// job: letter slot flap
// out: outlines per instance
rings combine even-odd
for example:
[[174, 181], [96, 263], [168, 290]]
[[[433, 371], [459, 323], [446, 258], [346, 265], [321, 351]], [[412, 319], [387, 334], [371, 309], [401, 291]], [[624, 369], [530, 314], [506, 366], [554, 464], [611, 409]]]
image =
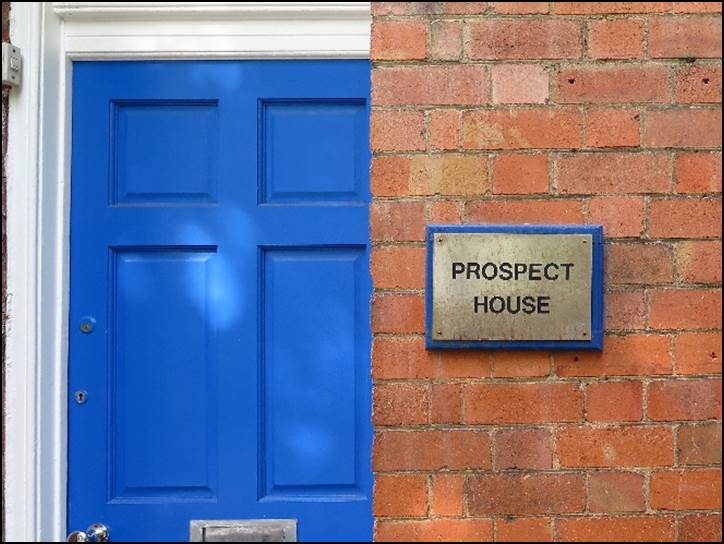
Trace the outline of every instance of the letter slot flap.
[[192, 520], [190, 524], [190, 542], [297, 542], [296, 525], [296, 520], [268, 520]]

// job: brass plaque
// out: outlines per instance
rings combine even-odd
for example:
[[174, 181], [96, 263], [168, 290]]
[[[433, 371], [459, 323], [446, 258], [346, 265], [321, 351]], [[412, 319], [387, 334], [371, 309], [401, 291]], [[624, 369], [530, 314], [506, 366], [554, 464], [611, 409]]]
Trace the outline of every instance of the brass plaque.
[[453, 233], [438, 232], [433, 235], [431, 336], [433, 341], [583, 341], [591, 339], [591, 304], [593, 261], [593, 237], [589, 234]]

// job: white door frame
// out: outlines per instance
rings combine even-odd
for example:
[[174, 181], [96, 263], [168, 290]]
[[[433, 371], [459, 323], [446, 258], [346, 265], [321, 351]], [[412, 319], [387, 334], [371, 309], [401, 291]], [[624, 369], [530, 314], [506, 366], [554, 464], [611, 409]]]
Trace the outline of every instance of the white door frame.
[[[67, 415], [66, 405], [69, 274], [71, 73], [73, 60], [96, 59], [327, 58], [369, 58], [370, 26], [370, 2], [84, 2], [11, 2], [11, 41], [21, 48], [24, 59], [22, 86], [10, 92], [7, 165], [7, 261], [8, 313], [5, 370], [5, 453], [4, 507], [5, 539], [9, 541], [64, 540], [66, 533]], [[92, 436], [84, 446], [93, 447]]]

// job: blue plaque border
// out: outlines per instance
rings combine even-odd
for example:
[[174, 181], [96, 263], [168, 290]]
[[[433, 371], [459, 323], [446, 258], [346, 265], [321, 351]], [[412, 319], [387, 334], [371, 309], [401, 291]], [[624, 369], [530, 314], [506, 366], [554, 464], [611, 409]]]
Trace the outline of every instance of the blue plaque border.
[[[479, 349], [534, 350], [599, 350], [603, 349], [604, 323], [604, 258], [603, 227], [599, 225], [537, 225], [519, 224], [515, 225], [485, 224], [455, 225], [427, 224], [426, 229], [426, 349]], [[547, 340], [499, 341], [441, 341], [432, 338], [433, 263], [434, 239], [435, 233], [502, 233], [525, 234], [590, 234], [593, 240], [592, 259], [591, 303], [591, 339], [586, 341], [572, 340], [551, 341]]]

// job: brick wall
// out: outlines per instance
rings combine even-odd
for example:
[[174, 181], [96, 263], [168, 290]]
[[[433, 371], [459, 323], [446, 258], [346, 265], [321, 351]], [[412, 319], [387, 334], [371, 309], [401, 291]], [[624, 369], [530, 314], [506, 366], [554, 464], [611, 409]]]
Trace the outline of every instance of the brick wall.
[[[546, 3], [373, 3], [372, 57], [372, 271], [375, 284], [373, 307], [374, 447], [376, 539], [383, 540], [548, 540], [605, 539], [703, 540], [721, 538], [721, 140], [721, 2]], [[424, 228], [426, 223], [602, 223], [606, 231], [607, 334], [603, 353], [474, 351], [426, 352], [424, 348]]]

